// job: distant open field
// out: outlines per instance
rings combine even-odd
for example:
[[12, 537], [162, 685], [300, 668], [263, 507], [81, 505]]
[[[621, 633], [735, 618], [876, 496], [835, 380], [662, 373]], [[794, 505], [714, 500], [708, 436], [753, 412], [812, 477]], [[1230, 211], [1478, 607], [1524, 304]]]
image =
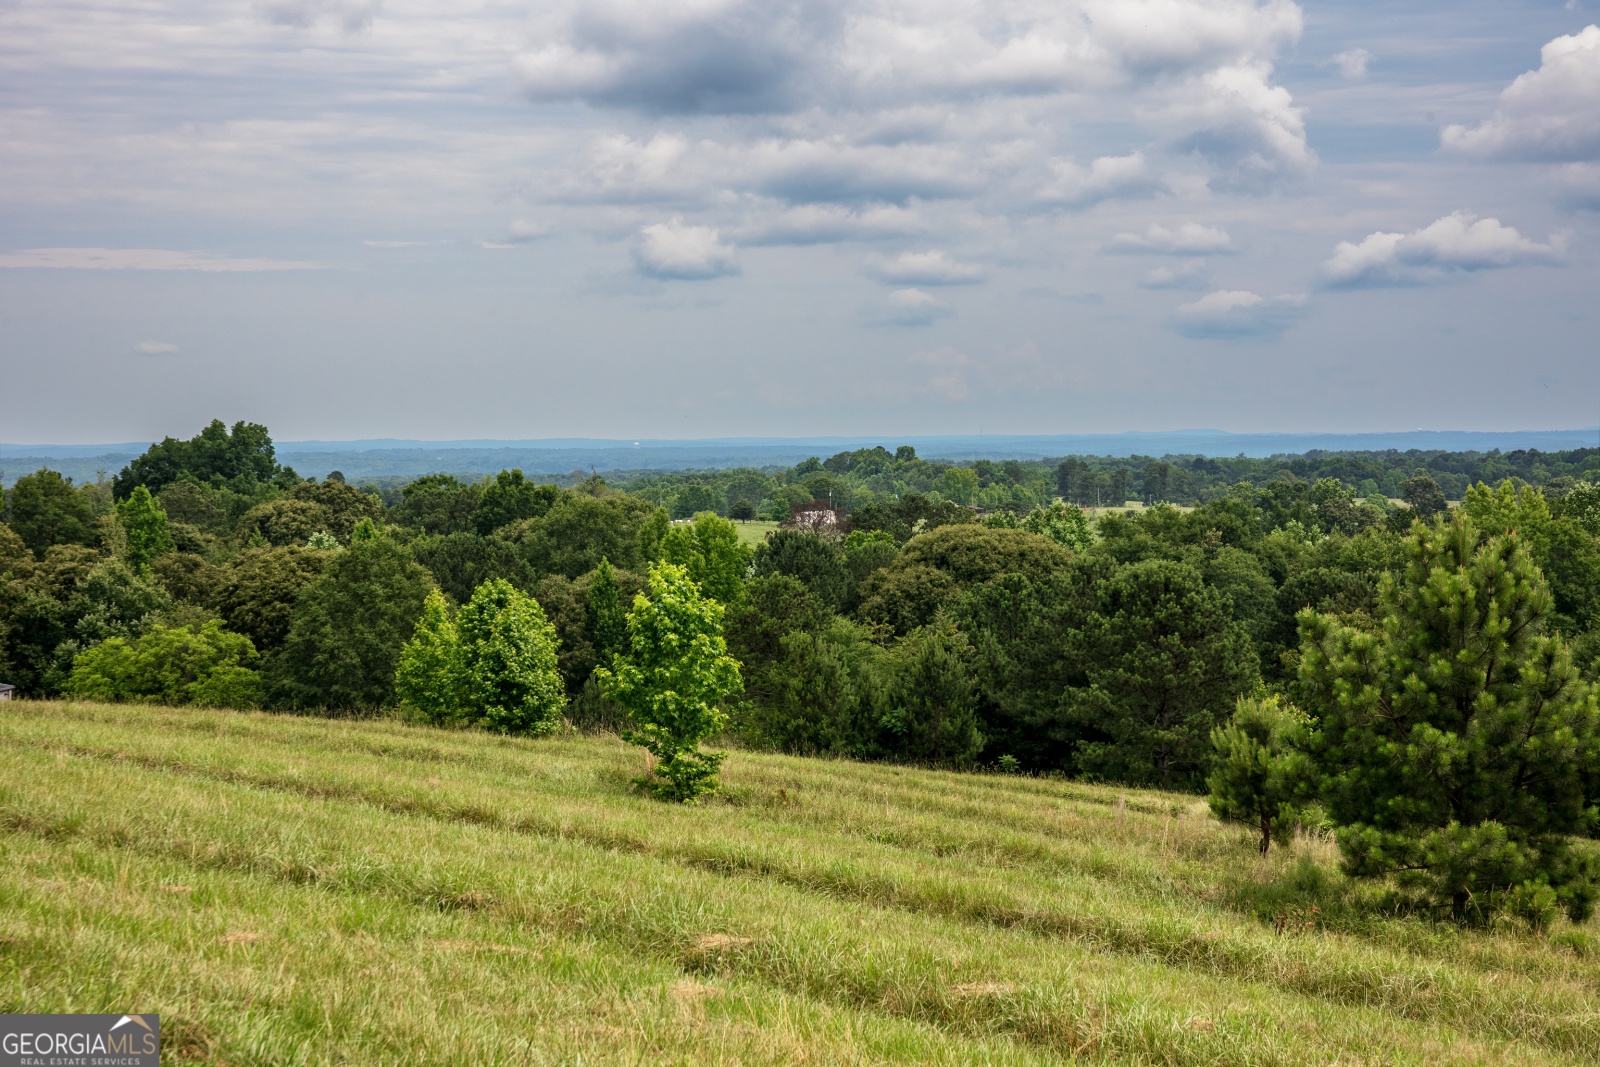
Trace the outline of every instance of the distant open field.
[[646, 801], [629, 787], [640, 753], [607, 736], [520, 740], [396, 725], [164, 708], [16, 702], [0, 705], [0, 1011], [160, 1011], [168, 1061], [244, 1064], [1284, 1064], [1592, 1064], [1600, 1062], [1600, 960], [1524, 932], [1465, 933], [1416, 921], [1298, 911], [1293, 885], [1311, 885], [1304, 858], [1331, 863], [1331, 846], [1310, 842], [1260, 861], [1244, 831], [1216, 824], [1199, 798], [1043, 780], [734, 753], [725, 766], [726, 794], [699, 808]]
[[779, 523], [766, 521], [740, 521], [735, 523], [741, 543], [753, 546], [763, 543], [770, 532], [778, 528]]

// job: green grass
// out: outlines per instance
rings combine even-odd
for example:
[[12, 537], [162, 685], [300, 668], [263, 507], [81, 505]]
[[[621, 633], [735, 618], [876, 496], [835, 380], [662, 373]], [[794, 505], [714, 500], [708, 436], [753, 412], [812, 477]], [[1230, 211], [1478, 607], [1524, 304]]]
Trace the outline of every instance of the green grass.
[[769, 533], [777, 529], [779, 524], [775, 522], [753, 520], [735, 522], [740, 543], [754, 547], [763, 543]]
[[1267, 899], [1288, 907], [1305, 861], [1331, 862], [1330, 846], [1311, 840], [1261, 861], [1244, 831], [1216, 824], [1199, 799], [1048, 780], [956, 774], [735, 752], [724, 767], [725, 794], [700, 808], [644, 800], [629, 785], [641, 755], [611, 737], [527, 741], [396, 725], [180, 709], [16, 702], [0, 706], [0, 1012], [160, 1011], [168, 1060], [244, 1064], [1211, 1064], [1600, 1063], [1600, 961], [1555, 939], [1507, 930], [1472, 933], [1337, 907], [1278, 931]]

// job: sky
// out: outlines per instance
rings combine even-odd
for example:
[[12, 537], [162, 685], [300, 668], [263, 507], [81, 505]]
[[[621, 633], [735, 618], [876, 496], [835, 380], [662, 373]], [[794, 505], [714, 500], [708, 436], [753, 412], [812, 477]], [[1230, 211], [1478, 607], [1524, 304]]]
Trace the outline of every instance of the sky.
[[1093, 433], [1207, 427], [1236, 431], [1497, 430], [1594, 426], [1600, 415], [1600, 0], [763, 0], [0, 0], [0, 441], [73, 443], [190, 436], [213, 417], [264, 422], [279, 439], [813, 436], [831, 434]]

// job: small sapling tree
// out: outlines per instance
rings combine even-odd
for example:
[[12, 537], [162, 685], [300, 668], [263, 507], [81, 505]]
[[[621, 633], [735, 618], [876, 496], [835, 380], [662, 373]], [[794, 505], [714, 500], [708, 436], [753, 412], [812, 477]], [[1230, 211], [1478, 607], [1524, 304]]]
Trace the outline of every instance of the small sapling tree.
[[1273, 840], [1284, 843], [1302, 815], [1295, 799], [1307, 775], [1308, 763], [1302, 750], [1307, 724], [1305, 715], [1274, 696], [1239, 698], [1232, 720], [1211, 732], [1215, 761], [1207, 781], [1212, 812], [1221, 819], [1243, 823], [1260, 831], [1259, 852], [1265, 857]]
[[665, 562], [650, 568], [648, 597], [638, 595], [627, 617], [628, 649], [614, 656], [611, 665], [597, 668], [594, 674], [606, 696], [631, 713], [634, 727], [623, 735], [625, 741], [645, 747], [657, 760], [653, 776], [638, 780], [657, 798], [689, 803], [715, 790], [716, 772], [727, 753], [700, 751], [700, 742], [721, 730], [727, 718], [719, 702], [740, 688], [740, 664], [728, 654], [722, 632], [723, 606], [702, 594], [681, 566]]

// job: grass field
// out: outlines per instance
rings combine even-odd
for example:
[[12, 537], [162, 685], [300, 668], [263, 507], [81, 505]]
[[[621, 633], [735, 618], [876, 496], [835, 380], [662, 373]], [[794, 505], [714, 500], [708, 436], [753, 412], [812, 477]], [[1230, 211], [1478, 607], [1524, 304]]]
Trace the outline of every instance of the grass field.
[[763, 543], [770, 532], [777, 529], [779, 524], [775, 522], [751, 520], [753, 521], [739, 521], [735, 523], [740, 542], [753, 547]]
[[1244, 832], [1216, 824], [1200, 799], [1016, 777], [967, 775], [737, 753], [724, 766], [725, 795], [696, 809], [649, 802], [629, 787], [641, 756], [612, 738], [509, 739], [397, 725], [160, 708], [16, 702], [0, 706], [0, 1011], [160, 1011], [166, 1060], [235, 1064], [1211, 1064], [1600, 1063], [1600, 961], [1551, 938], [1510, 931], [1464, 933], [1414, 920], [1291, 910], [1293, 884], [1310, 884], [1306, 857], [1330, 863], [1329, 845], [1310, 842], [1260, 861]]

